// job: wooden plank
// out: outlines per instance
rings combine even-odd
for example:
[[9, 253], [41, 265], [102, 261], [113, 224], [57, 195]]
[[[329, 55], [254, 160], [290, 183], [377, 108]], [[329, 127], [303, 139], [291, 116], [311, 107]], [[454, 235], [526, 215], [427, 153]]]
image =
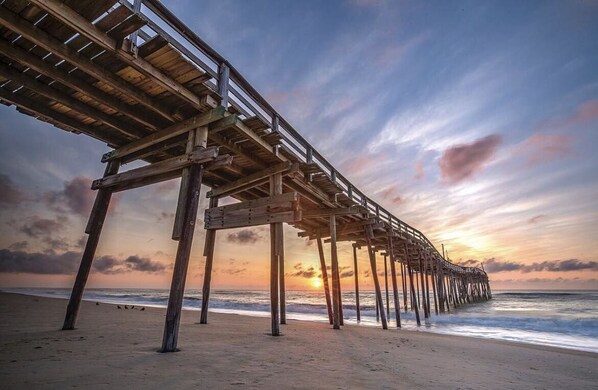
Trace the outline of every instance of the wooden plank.
[[253, 187], [248, 187], [248, 185], [253, 184], [257, 182], [261, 182], [271, 176], [271, 175], [285, 173], [291, 170], [293, 166], [292, 162], [286, 161], [287, 162], [280, 163], [255, 173], [249, 175], [237, 180], [211, 190], [207, 194], [208, 197], [220, 197], [229, 196], [235, 193], [240, 188], [247, 189]]
[[348, 215], [363, 214], [366, 210], [361, 206], [352, 206], [344, 208], [326, 208], [310, 209], [306, 209], [302, 210], [303, 218], [324, 217], [329, 217], [330, 215], [334, 215], [338, 216], [343, 215]]
[[0, 87], [0, 99], [15, 105], [21, 108], [33, 113], [42, 118], [41, 120], [47, 121], [68, 131], [79, 131], [93, 138], [106, 142], [111, 146], [119, 145], [125, 142], [125, 138], [118, 135], [112, 135], [98, 127], [84, 124], [74, 118], [56, 111], [29, 98], [20, 94], [10, 92]]
[[112, 38], [99, 29], [93, 24], [74, 11], [69, 7], [57, 0], [31, 0], [34, 4], [43, 9], [53, 16], [100, 46], [114, 54], [125, 63], [159, 83], [163, 87], [172, 93], [180, 97], [197, 108], [201, 107], [201, 103], [198, 97], [192, 92], [157, 69], [143, 58], [136, 57], [131, 53], [123, 49], [119, 46], [118, 41]]
[[47, 85], [36, 79], [0, 63], [0, 75], [8, 78], [39, 94], [56, 101], [80, 113], [102, 122], [120, 132], [131, 137], [138, 137], [146, 135], [145, 131], [126, 122], [114, 116], [110, 115], [66, 94], [55, 88]]
[[77, 51], [61, 42], [25, 20], [4, 8], [0, 6], [0, 22], [8, 28], [46, 50], [75, 65], [84, 72], [109, 85], [113, 88], [122, 92], [139, 103], [169, 120], [174, 122], [173, 110], [162, 104], [159, 99], [151, 97], [116, 75], [95, 63]]
[[104, 154], [102, 158], [102, 163], [112, 159], [121, 158], [146, 148], [182, 134], [198, 127], [204, 126], [216, 121], [223, 117], [224, 113], [223, 108], [219, 107], [193, 117], [164, 129], [132, 142], [127, 145]]
[[200, 164], [215, 159], [218, 155], [218, 147], [211, 147], [209, 148], [196, 150], [191, 153], [176, 157], [146, 166], [130, 170], [129, 171], [94, 180], [92, 184], [92, 189], [106, 188], [126, 183], [131, 181], [153, 176], [157, 176], [169, 172], [181, 169], [192, 164]]
[[283, 194], [246, 201], [218, 207], [206, 209], [206, 218], [210, 218], [213, 216], [217, 216], [234, 211], [255, 208], [272, 205], [288, 204], [299, 201], [299, 197], [297, 192], [288, 192]]
[[205, 229], [224, 229], [245, 227], [256, 226], [275, 223], [292, 223], [300, 221], [300, 212], [292, 211], [285, 211], [287, 212], [269, 213], [255, 216], [251, 215], [247, 215], [243, 217], [232, 219], [228, 219], [224, 218], [220, 219], [213, 219], [205, 222]]
[[62, 70], [37, 57], [0, 39], [0, 52], [16, 61], [22, 63], [38, 72], [90, 97], [103, 104], [119, 112], [124, 114], [150, 129], [157, 130], [155, 123], [158, 120], [147, 112], [141, 111], [138, 107], [134, 107], [99, 89], [88, 83], [82, 81], [73, 76], [73, 74]]

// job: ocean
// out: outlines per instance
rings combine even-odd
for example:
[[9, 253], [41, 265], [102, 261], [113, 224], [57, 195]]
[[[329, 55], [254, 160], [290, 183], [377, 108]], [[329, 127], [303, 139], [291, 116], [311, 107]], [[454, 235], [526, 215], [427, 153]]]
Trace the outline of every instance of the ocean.
[[[429, 324], [424, 325], [422, 313], [422, 326], [417, 327], [414, 312], [401, 310], [402, 328], [410, 330], [546, 345], [598, 353], [598, 291], [498, 291], [493, 293], [493, 299], [487, 302], [465, 305], [436, 317], [432, 306], [432, 314]], [[253, 316], [269, 316], [269, 291], [213, 290], [210, 299], [210, 311]], [[156, 289], [87, 289], [83, 299], [90, 301], [157, 307], [166, 307], [169, 291]], [[328, 322], [324, 293], [320, 291], [287, 291], [287, 319]], [[373, 291], [360, 291], [361, 322], [356, 321], [355, 298], [354, 292], [343, 292], [343, 312], [346, 324], [358, 324], [362, 326], [381, 326], [376, 321]], [[39, 288], [10, 288], [2, 291], [39, 296], [59, 298], [69, 298], [70, 289]], [[184, 309], [199, 310], [201, 303], [201, 290], [190, 289], [185, 293]], [[394, 328], [394, 312], [391, 308], [389, 330]], [[404, 309], [401, 295], [401, 308]], [[390, 297], [392, 306], [392, 293]]]

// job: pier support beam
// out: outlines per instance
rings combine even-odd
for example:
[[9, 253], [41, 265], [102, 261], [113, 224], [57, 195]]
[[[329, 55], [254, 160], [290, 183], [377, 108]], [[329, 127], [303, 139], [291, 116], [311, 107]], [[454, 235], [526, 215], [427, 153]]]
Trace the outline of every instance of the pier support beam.
[[336, 218], [333, 213], [330, 217], [330, 233], [331, 255], [332, 288], [333, 314], [333, 329], [340, 329], [340, 303], [339, 299], [340, 285], [338, 263], [338, 259], [336, 237]]
[[333, 323], [333, 316], [331, 298], [330, 293], [329, 280], [326, 265], [324, 252], [322, 240], [319, 236], [317, 239], [317, 243], [320, 261], [322, 275], [324, 287], [326, 302], [329, 322], [332, 326]]
[[[99, 189], [90, 216], [86, 230], [89, 235], [86, 244], [67, 308], [62, 330], [72, 330], [74, 329], [80, 305], [87, 280], [90, 272], [102, 229], [108, 210], [112, 194], [111, 189]], [[116, 174], [120, 165], [120, 160], [114, 160], [109, 162], [105, 170], [104, 177]]]
[[163, 340], [162, 345], [161, 352], [172, 352], [176, 351], [185, 284], [197, 215], [202, 178], [202, 166], [199, 164], [193, 164], [190, 168], [188, 189], [185, 202], [183, 223], [175, 261], [169, 299], [167, 308]]
[[[279, 273], [280, 258], [283, 246], [283, 236], [282, 223], [270, 223], [271, 253], [271, 264], [270, 283], [271, 305], [271, 320], [272, 336], [280, 336], [279, 300], [279, 282], [280, 278]], [[271, 196], [282, 194], [282, 174], [276, 174], [270, 177], [270, 192]]]
[[[207, 324], [208, 308], [211, 285], [211, 278], [214, 254], [216, 235], [216, 229], [208, 229], [206, 233], [204, 251], [204, 255], [206, 259], [204, 275], [204, 280], [202, 288], [202, 303], [200, 315], [200, 324]], [[213, 208], [218, 207], [218, 197], [214, 197], [210, 199], [209, 208]]]
[[376, 300], [376, 305], [379, 309], [379, 313], [381, 320], [383, 329], [388, 329], [386, 314], [384, 310], [384, 306], [383, 301], [381, 290], [378, 278], [377, 271], [375, 255], [372, 245], [371, 240], [373, 234], [371, 226], [366, 225], [365, 230], [365, 235], [366, 241], [368, 248], [368, 252], [370, 260], [371, 270], [375, 288]]
[[387, 254], [383, 255], [384, 261], [384, 272], [385, 286], [386, 306], [386, 310], [387, 317], [390, 317], [390, 305], [389, 294], [388, 273], [388, 263]]
[[[400, 310], [400, 301], [398, 293], [397, 279], [396, 272], [395, 262], [394, 247], [392, 240], [392, 238], [389, 234], [388, 245], [388, 253], [390, 260], [390, 265], [392, 282], [393, 292], [394, 305], [396, 325], [399, 329], [401, 327]], [[391, 233], [393, 232], [391, 231], [388, 232]]]
[[359, 286], [358, 276], [357, 251], [357, 249], [355, 245], [353, 245], [353, 254], [354, 266], [355, 288], [355, 297], [356, 311], [356, 315], [357, 321], [361, 321], [360, 308]]

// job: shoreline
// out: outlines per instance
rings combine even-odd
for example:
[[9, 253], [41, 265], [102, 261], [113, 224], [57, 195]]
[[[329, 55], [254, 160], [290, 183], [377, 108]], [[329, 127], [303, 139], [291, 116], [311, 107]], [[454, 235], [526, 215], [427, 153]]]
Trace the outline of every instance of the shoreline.
[[[492, 334], [488, 332], [472, 332], [466, 327], [460, 330], [464, 326], [458, 323], [447, 323], [442, 320], [451, 316], [451, 312], [435, 316], [429, 325], [415, 326], [414, 318], [406, 320], [402, 311], [403, 326], [399, 331], [417, 332], [428, 334], [438, 334], [450, 337], [457, 336], [484, 340], [505, 342], [530, 346], [543, 346], [560, 349], [598, 353], [594, 339], [584, 340], [578, 335], [565, 333], [561, 334], [557, 333], [561, 339], [555, 339], [550, 331], [537, 331], [522, 329], [512, 329], [518, 337], [505, 337], [505, 332]], [[24, 292], [19, 288], [7, 288], [0, 293], [18, 294], [56, 299], [68, 299], [70, 288], [59, 289], [47, 288], [21, 288], [27, 292]], [[210, 314], [215, 313], [227, 315], [236, 315], [261, 318], [270, 318], [270, 311], [211, 307]], [[99, 302], [115, 305], [141, 305], [158, 309], [165, 309], [167, 304], [158, 304], [141, 301], [129, 301], [96, 296], [87, 298], [83, 299], [88, 302]], [[327, 316], [311, 313], [287, 311], [287, 318], [296, 321], [328, 324]], [[355, 318], [345, 318], [346, 325], [364, 327], [381, 329], [380, 323], [375, 321], [373, 317], [364, 316], [362, 312], [362, 322], [357, 322]], [[61, 296], [44, 293], [44, 290], [63, 290], [68, 294]], [[115, 289], [96, 288], [98, 289], [88, 289], [89, 292], [110, 290], [126, 292], [130, 289], [113, 288]], [[182, 310], [194, 312], [199, 312], [201, 308], [185, 305]], [[394, 320], [389, 323], [389, 330], [395, 330]], [[220, 292], [229, 292], [236, 290], [224, 289]], [[568, 293], [563, 291], [557, 291], [556, 294]], [[570, 343], [563, 342], [563, 338]], [[38, 295], [34, 292], [39, 289]], [[255, 290], [261, 292], [268, 291]], [[509, 289], [508, 293], [513, 293]], [[574, 293], [573, 289], [569, 293]]]
[[10, 388], [42, 387], [55, 388], [78, 385], [96, 388], [132, 386], [155, 388], [167, 386], [178, 388], [197, 386], [220, 388], [392, 388], [575, 388], [594, 388], [597, 379], [598, 354], [546, 346], [406, 330], [385, 331], [367, 326], [346, 325], [341, 331], [332, 330], [327, 323], [291, 320], [282, 327], [283, 337], [269, 336], [269, 318], [215, 313], [210, 313], [208, 325], [197, 325], [196, 311], [183, 310], [179, 340], [179, 353], [157, 354], [161, 342], [165, 309], [147, 307], [144, 311], [117, 309], [116, 305], [83, 301], [77, 328], [73, 331], [59, 331], [66, 305], [65, 300], [6, 293], [0, 293], [0, 316], [4, 319], [0, 325], [0, 380]]

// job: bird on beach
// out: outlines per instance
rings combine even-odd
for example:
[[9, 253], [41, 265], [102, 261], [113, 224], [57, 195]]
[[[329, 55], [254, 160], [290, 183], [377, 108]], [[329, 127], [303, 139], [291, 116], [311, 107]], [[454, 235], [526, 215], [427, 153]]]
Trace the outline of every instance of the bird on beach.
[[132, 306], [131, 309], [135, 309], [135, 306]]
[[126, 305], [123, 307], [128, 310], [128, 306]]
[[145, 307], [143, 307], [139, 310], [142, 311], [146, 310], [145, 309]]
[[99, 302], [96, 302], [96, 306], [99, 305]]
[[117, 305], [118, 310], [119, 309], [122, 309], [120, 305]]

